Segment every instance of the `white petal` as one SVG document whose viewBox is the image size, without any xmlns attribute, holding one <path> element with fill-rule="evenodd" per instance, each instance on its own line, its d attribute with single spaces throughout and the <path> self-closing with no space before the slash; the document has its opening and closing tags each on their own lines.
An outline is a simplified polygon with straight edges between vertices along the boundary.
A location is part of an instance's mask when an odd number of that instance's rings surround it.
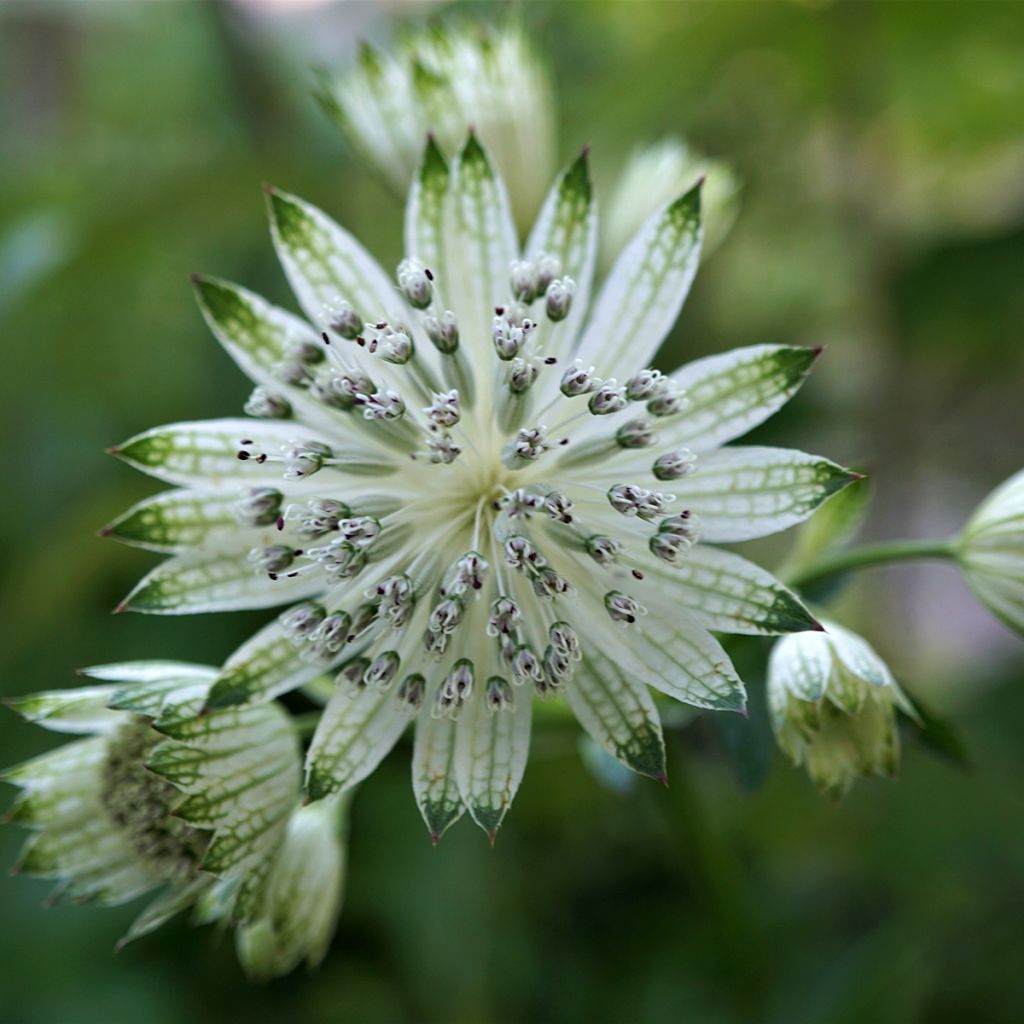
<svg viewBox="0 0 1024 1024">
<path fill-rule="evenodd" d="M 673 373 L 672 380 L 684 390 L 688 403 L 687 408 L 662 426 L 658 423 L 658 433 L 663 443 L 669 445 L 684 445 L 698 452 L 717 447 L 744 434 L 774 414 L 799 389 L 821 350 L 788 346 L 759 345 L 734 350 L 691 362 Z"/>
<path fill-rule="evenodd" d="M 285 573 L 275 579 L 255 570 L 245 553 L 233 552 L 220 553 L 188 552 L 167 559 L 143 578 L 123 601 L 119 609 L 156 614 L 173 615 L 264 608 L 300 601 L 324 592 L 324 580 L 319 572 L 304 573 L 292 578 Z"/>
<path fill-rule="evenodd" d="M 411 720 L 409 712 L 396 703 L 393 691 L 368 687 L 354 696 L 341 689 L 332 698 L 320 719 L 306 758 L 306 788 L 311 800 L 319 800 L 333 793 L 347 790 L 371 774 L 394 746 Z"/>
<path fill-rule="evenodd" d="M 518 245 L 504 186 L 494 170 L 486 153 L 475 136 L 471 134 L 452 166 L 451 192 L 452 201 L 445 234 L 447 280 L 440 281 L 440 286 L 458 320 L 461 340 L 476 375 L 477 393 L 486 394 L 491 382 L 494 355 L 491 337 L 491 325 L 495 306 L 507 305 L 510 295 L 509 271 L 518 251 Z"/>
<path fill-rule="evenodd" d="M 584 728 L 603 749 L 633 770 L 658 780 L 665 779 L 665 748 L 658 712 L 644 682 L 629 676 L 616 663 L 594 650 L 588 650 L 581 665 L 564 687 L 564 698 Z"/>
<path fill-rule="evenodd" d="M 420 811 L 435 843 L 454 822 L 464 813 L 465 807 L 460 796 L 454 770 L 455 742 L 455 722 L 447 718 L 432 718 L 428 701 L 417 722 L 412 762 L 413 788 Z"/>
<path fill-rule="evenodd" d="M 648 578 L 659 582 L 659 600 L 683 605 L 705 628 L 718 632 L 757 635 L 772 635 L 816 629 L 818 624 L 793 593 L 764 569 L 736 554 L 699 543 L 689 550 L 678 565 L 669 565 L 653 557 L 643 559 L 643 569 Z"/>
<path fill-rule="evenodd" d="M 700 219 L 700 189 L 699 185 L 672 203 L 663 206 L 649 217 L 619 258 L 601 290 L 575 354 L 586 363 L 593 363 L 600 375 L 622 381 L 649 365 L 678 316 L 698 267 L 702 234 Z"/>
<path fill-rule="evenodd" d="M 858 477 L 829 460 L 793 450 L 750 446 L 737 446 L 704 453 L 699 459 L 697 472 L 670 485 L 678 500 L 674 507 L 687 509 L 698 515 L 703 539 L 712 542 L 726 542 L 746 540 L 781 531 L 807 518 L 821 502 Z"/>
<path fill-rule="evenodd" d="M 510 805 L 522 779 L 528 755 L 532 709 L 532 695 L 526 687 L 516 690 L 514 708 L 493 712 L 488 709 L 481 685 L 463 708 L 456 723 L 456 737 L 454 767 L 460 795 L 474 820 L 493 839 Z"/>
<path fill-rule="evenodd" d="M 536 333 L 537 345 L 543 342 L 545 354 L 551 354 L 562 360 L 573 348 L 584 316 L 589 307 L 596 255 L 597 233 L 597 207 L 590 178 L 587 153 L 585 151 L 556 181 L 546 199 L 525 248 L 525 259 L 535 261 L 543 254 L 556 257 L 561 265 L 561 274 L 575 281 L 576 289 L 568 316 L 555 325 L 541 315 Z M 550 373 L 551 380 L 557 380 L 557 374 Z"/>
</svg>

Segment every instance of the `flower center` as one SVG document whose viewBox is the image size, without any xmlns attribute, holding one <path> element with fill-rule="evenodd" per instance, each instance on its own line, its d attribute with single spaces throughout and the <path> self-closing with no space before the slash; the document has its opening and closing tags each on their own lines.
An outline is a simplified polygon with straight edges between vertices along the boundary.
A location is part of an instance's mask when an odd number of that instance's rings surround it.
<svg viewBox="0 0 1024 1024">
<path fill-rule="evenodd" d="M 143 718 L 137 718 L 122 726 L 111 739 L 103 772 L 102 802 L 110 817 L 159 879 L 181 882 L 196 876 L 212 835 L 169 816 L 182 796 L 171 784 L 145 768 L 145 760 L 159 739 Z"/>
</svg>

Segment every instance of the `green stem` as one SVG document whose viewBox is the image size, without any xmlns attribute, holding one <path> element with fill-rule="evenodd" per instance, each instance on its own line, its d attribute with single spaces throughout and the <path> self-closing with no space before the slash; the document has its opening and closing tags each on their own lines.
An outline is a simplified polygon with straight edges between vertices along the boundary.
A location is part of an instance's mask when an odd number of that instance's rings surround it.
<svg viewBox="0 0 1024 1024">
<path fill-rule="evenodd" d="M 932 558 L 947 559 L 954 558 L 956 554 L 956 543 L 953 539 L 931 540 L 890 541 L 864 545 L 835 552 L 791 574 L 786 581 L 789 585 L 799 588 L 818 583 L 830 577 L 850 570 L 903 561 Z"/>
</svg>

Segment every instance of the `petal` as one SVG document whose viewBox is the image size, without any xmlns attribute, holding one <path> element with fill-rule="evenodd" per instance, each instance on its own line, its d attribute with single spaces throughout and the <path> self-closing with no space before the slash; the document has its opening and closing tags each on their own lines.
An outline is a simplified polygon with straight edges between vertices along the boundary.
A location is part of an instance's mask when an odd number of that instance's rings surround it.
<svg viewBox="0 0 1024 1024">
<path fill-rule="evenodd" d="M 716 711 L 743 711 L 746 703 L 745 690 L 728 656 L 716 639 L 685 612 L 678 610 L 670 618 L 654 607 L 648 615 L 640 618 L 621 633 L 607 628 L 593 630 L 593 641 L 605 658 L 619 666 L 621 671 L 632 675 L 669 696 L 688 704 Z"/>
<path fill-rule="evenodd" d="M 565 699 L 581 724 L 602 748 L 632 770 L 660 781 L 665 780 L 665 748 L 658 712 L 645 684 L 627 676 L 616 663 L 594 650 L 588 650 L 584 661 L 564 688 Z"/>
<path fill-rule="evenodd" d="M 447 718 L 432 718 L 428 703 L 417 721 L 412 762 L 413 786 L 417 803 L 435 844 L 449 827 L 463 814 L 465 807 L 460 796 L 454 769 L 456 723 Z"/>
<path fill-rule="evenodd" d="M 595 364 L 598 374 L 623 380 L 650 364 L 678 316 L 697 270 L 701 246 L 700 189 L 698 185 L 670 204 L 662 207 L 650 216 L 620 256 L 601 290 L 575 354 L 585 362 Z"/>
<path fill-rule="evenodd" d="M 258 530 L 248 530 L 240 523 L 235 508 L 245 490 L 202 490 L 185 488 L 165 491 L 140 501 L 103 529 L 101 533 L 128 544 L 164 553 L 174 553 L 207 545 L 214 546 L 220 541 L 251 537 L 248 547 L 257 544 Z"/>
<path fill-rule="evenodd" d="M 738 446 L 707 452 L 700 457 L 696 472 L 672 484 L 677 500 L 676 507 L 690 509 L 699 519 L 703 539 L 712 542 L 740 541 L 768 535 L 785 529 L 807 518 L 821 502 L 860 476 L 824 458 L 788 449 L 747 446 Z"/>
<path fill-rule="evenodd" d="M 237 552 L 215 553 L 189 552 L 168 559 L 145 576 L 123 601 L 118 610 L 170 615 L 264 608 L 299 601 L 324 591 L 323 577 L 317 571 L 292 577 L 284 574 L 275 579 L 255 570 L 245 555 Z"/>
<path fill-rule="evenodd" d="M 284 383 L 275 373 L 275 367 L 285 359 L 292 345 L 306 344 L 321 348 L 321 339 L 308 322 L 268 302 L 260 296 L 233 283 L 213 277 L 194 275 L 192 279 L 200 309 L 212 332 L 238 366 L 252 381 L 286 397 L 294 405 L 300 408 L 307 420 L 331 422 L 326 409 L 310 399 L 303 389 Z"/>
<path fill-rule="evenodd" d="M 283 473 L 280 461 L 260 461 L 259 454 L 275 457 L 294 444 L 312 441 L 327 445 L 327 441 L 305 426 L 240 418 L 187 422 L 158 427 L 137 435 L 109 452 L 147 474 L 174 484 L 189 486 L 197 483 L 237 485 L 281 480 Z M 250 453 L 249 457 L 238 458 L 242 450 Z"/>
<path fill-rule="evenodd" d="M 659 431 L 663 441 L 675 445 L 686 445 L 698 452 L 717 447 L 746 433 L 772 415 L 789 400 L 804 381 L 821 350 L 789 346 L 759 345 L 737 349 L 691 362 L 673 373 L 671 378 L 685 391 L 688 407 Z"/>
<path fill-rule="evenodd" d="M 115 690 L 114 686 L 94 686 L 44 692 L 9 699 L 8 704 L 13 710 L 31 722 L 57 732 L 76 734 L 102 733 L 111 731 L 124 721 L 123 717 L 108 709 L 108 703 Z"/>
<path fill-rule="evenodd" d="M 163 730 L 169 738 L 154 748 L 148 766 L 188 795 L 175 814 L 196 827 L 213 829 L 214 835 L 201 867 L 218 877 L 239 878 L 239 890 L 234 912 L 239 919 L 247 920 L 256 910 L 260 893 L 300 793 L 300 758 L 298 744 L 289 717 L 276 705 L 264 704 L 252 707 L 225 710 L 186 720 Z"/>
<path fill-rule="evenodd" d="M 372 322 L 382 318 L 402 322 L 410 321 L 410 313 L 392 280 L 356 239 L 319 209 L 294 196 L 271 188 L 267 194 L 273 239 L 290 284 L 306 316 L 321 330 L 325 330 L 341 303 L 349 303 L 364 321 Z M 349 346 L 345 353 L 358 357 L 362 354 L 355 346 Z M 374 360 L 369 365 L 379 369 L 381 364 Z"/>
<path fill-rule="evenodd" d="M 528 755 L 532 712 L 532 694 L 526 686 L 516 690 L 513 708 L 493 712 L 488 709 L 481 686 L 473 697 L 461 710 L 456 726 L 454 769 L 460 795 L 475 822 L 487 832 L 492 842 L 523 777 Z"/>
<path fill-rule="evenodd" d="M 315 732 L 306 760 L 306 788 L 311 800 L 318 800 L 353 786 L 368 776 L 392 749 L 411 720 L 409 712 L 398 705 L 392 692 L 367 687 L 354 697 L 346 691 L 338 691 L 327 705 Z"/>
<path fill-rule="evenodd" d="M 780 695 L 778 707 L 780 714 L 784 714 L 786 693 L 790 693 L 801 700 L 812 702 L 820 701 L 825 695 L 832 672 L 833 652 L 829 636 L 824 633 L 807 633 L 780 639 L 772 648 L 768 667 L 769 685 L 777 690 Z"/>
<path fill-rule="evenodd" d="M 526 259 L 534 261 L 544 254 L 557 257 L 561 265 L 561 273 L 575 281 L 576 289 L 568 316 L 555 325 L 542 316 L 535 335 L 538 348 L 543 344 L 545 352 L 560 357 L 572 349 L 583 317 L 589 306 L 597 247 L 597 212 L 589 171 L 588 154 L 585 150 L 580 156 L 557 180 L 548 195 L 527 243 L 525 251 Z"/>
<path fill-rule="evenodd" d="M 484 394 L 490 386 L 494 359 L 491 338 L 491 323 L 494 307 L 508 302 L 510 266 L 519 250 L 504 185 L 493 169 L 487 154 L 475 136 L 471 133 L 452 165 L 451 190 L 452 201 L 445 234 L 447 281 L 441 280 L 440 285 L 458 319 L 461 339 L 476 374 L 477 391 Z"/>
<path fill-rule="evenodd" d="M 644 572 L 658 581 L 666 601 L 682 604 L 705 629 L 719 632 L 755 635 L 773 635 L 819 629 L 819 624 L 791 591 L 761 567 L 733 553 L 699 543 L 689 551 L 678 565 L 671 566 L 655 558 L 646 558 L 643 564 Z"/>
<path fill-rule="evenodd" d="M 323 663 L 304 661 L 286 634 L 279 619 L 269 624 L 244 643 L 227 659 L 209 693 L 207 707 L 211 709 L 267 700 L 296 688 L 320 675 L 329 667 Z M 351 650 L 345 649 L 338 659 L 351 657 Z"/>
<path fill-rule="evenodd" d="M 445 246 L 445 221 L 448 209 L 450 172 L 443 154 L 432 136 L 427 141 L 417 174 L 410 190 L 405 215 L 405 256 L 418 260 L 431 269 L 440 286 L 447 286 L 447 268 Z"/>
</svg>

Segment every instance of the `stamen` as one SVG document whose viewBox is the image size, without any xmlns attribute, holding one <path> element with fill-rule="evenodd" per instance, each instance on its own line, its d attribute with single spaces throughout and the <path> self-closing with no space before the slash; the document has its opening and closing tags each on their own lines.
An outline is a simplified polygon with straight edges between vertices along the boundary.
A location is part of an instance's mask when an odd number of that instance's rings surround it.
<svg viewBox="0 0 1024 1024">
<path fill-rule="evenodd" d="M 273 488 L 264 487 L 252 489 L 235 503 L 234 508 L 235 516 L 241 524 L 254 527 L 265 526 L 275 522 L 279 516 L 283 496 L 281 492 Z"/>
<path fill-rule="evenodd" d="M 624 626 L 635 623 L 638 617 L 646 614 L 646 609 L 630 596 L 618 591 L 610 591 L 604 595 L 604 603 L 610 617 L 617 623 Z"/>
<path fill-rule="evenodd" d="M 270 419 L 286 419 L 292 417 L 292 406 L 286 399 L 270 392 L 261 386 L 257 386 L 250 395 L 244 406 L 244 412 L 248 415 L 259 418 Z"/>
<path fill-rule="evenodd" d="M 653 474 L 658 480 L 665 481 L 675 480 L 692 473 L 696 469 L 697 456 L 688 449 L 681 449 L 663 455 L 656 459 L 652 468 Z"/>
</svg>

